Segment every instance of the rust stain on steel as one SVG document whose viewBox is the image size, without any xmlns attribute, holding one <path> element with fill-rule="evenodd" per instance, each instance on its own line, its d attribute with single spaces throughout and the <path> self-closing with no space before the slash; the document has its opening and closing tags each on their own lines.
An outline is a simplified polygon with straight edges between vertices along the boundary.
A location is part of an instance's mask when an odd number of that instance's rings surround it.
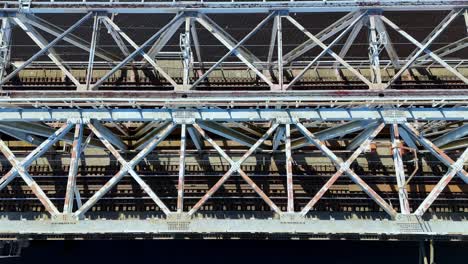
<svg viewBox="0 0 468 264">
<path fill-rule="evenodd" d="M 146 147 L 142 150 L 128 163 L 120 157 L 124 165 L 122 167 L 102 188 L 98 191 L 84 204 L 75 212 L 75 216 L 80 217 L 86 212 L 103 196 L 128 173 L 129 170 L 139 162 L 143 158 L 147 155 L 172 131 L 175 125 L 171 123 L 164 129 L 148 143 Z M 117 154 L 119 158 L 120 155 L 95 127 L 90 123 L 88 126 L 98 138 L 103 140 L 102 142 L 108 146 L 110 146 L 110 150 L 113 154 Z M 170 212 L 165 206 L 158 204 L 158 205 L 166 214 Z M 135 177 L 134 177 L 137 181 L 139 180 Z M 144 187 L 145 191 L 148 190 Z"/>
<path fill-rule="evenodd" d="M 226 181 L 232 174 L 232 173 L 236 171 L 241 172 L 240 166 L 262 143 L 271 136 L 271 135 L 279 125 L 274 123 L 265 134 L 253 145 L 250 148 L 237 162 L 233 162 L 231 158 L 213 141 L 199 125 L 195 123 L 193 126 L 200 134 L 203 138 L 209 142 L 223 157 L 231 163 L 231 167 L 210 189 L 195 205 L 187 214 L 192 215 L 214 194 Z M 253 188 L 262 198 L 266 197 L 269 205 L 274 205 L 273 210 L 279 210 L 267 196 L 258 188 Z M 250 182 L 253 183 L 253 181 Z"/>
<path fill-rule="evenodd" d="M 344 170 L 348 175 L 352 181 L 359 185 L 365 193 L 369 195 L 380 207 L 393 217 L 397 214 L 395 210 L 386 202 L 356 174 L 349 168 L 349 164 L 343 165 L 343 161 L 338 157 L 322 142 L 315 137 L 306 127 L 299 123 L 295 124 L 311 142 L 318 148 L 327 156 L 337 165 L 344 168 Z M 376 129 L 369 137 L 368 139 L 361 144 L 360 149 L 367 147 L 370 142 L 383 128 L 386 124 L 381 123 Z M 353 156 L 359 155 L 360 154 L 355 152 Z M 301 213 L 304 214 L 304 212 Z"/>
<path fill-rule="evenodd" d="M 73 209 L 73 202 L 75 190 L 77 173 L 78 173 L 78 164 L 81 154 L 81 143 L 83 135 L 83 124 L 77 123 L 75 129 L 74 138 L 72 146 L 71 158 L 70 162 L 68 179 L 64 205 L 64 213 L 71 213 Z"/>
</svg>

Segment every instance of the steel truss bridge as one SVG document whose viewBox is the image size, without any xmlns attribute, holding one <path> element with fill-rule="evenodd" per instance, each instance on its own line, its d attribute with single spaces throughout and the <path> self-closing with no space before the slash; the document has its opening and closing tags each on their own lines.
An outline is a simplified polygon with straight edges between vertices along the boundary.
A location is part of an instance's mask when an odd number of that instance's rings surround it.
<svg viewBox="0 0 468 264">
<path fill-rule="evenodd" d="M 0 2 L 0 152 L 0 235 L 1 239 L 98 238 L 216 238 L 383 239 L 427 239 L 466 240 L 468 236 L 468 107 L 468 2 L 443 0 L 321 1 L 89 1 L 9 0 Z"/>
</svg>

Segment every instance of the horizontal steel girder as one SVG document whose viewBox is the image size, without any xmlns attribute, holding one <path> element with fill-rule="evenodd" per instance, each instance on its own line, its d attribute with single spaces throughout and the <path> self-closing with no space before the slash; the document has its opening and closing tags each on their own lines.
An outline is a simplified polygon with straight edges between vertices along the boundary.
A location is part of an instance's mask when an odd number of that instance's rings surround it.
<svg viewBox="0 0 468 264">
<path fill-rule="evenodd" d="M 168 1 L 166 2 L 152 2 L 148 1 L 142 2 L 138 0 L 122 2 L 110 1 L 106 3 L 89 1 L 89 2 L 78 1 L 59 2 L 41 2 L 33 1 L 30 6 L 26 8 L 29 13 L 82 13 L 95 10 L 97 11 L 114 13 L 175 13 L 181 11 L 189 11 L 194 10 L 205 13 L 264 13 L 276 9 L 284 9 L 293 12 L 347 12 L 356 10 L 357 8 L 366 9 L 382 9 L 390 11 L 413 11 L 436 10 L 448 10 L 454 8 L 467 6 L 465 1 L 444 0 L 440 1 L 431 0 L 421 1 L 403 1 L 399 0 L 383 1 L 351 1 L 347 0 L 327 1 L 289 1 L 267 2 L 258 1 L 240 2 L 210 2 L 194 1 L 185 3 Z M 6 1 L 6 11 L 14 11 L 23 10 L 19 1 Z"/>
<path fill-rule="evenodd" d="M 58 224 L 54 221 L 47 220 L 35 221 L 24 221 L 0 220 L 0 234 L 7 236 L 19 235 L 23 236 L 44 235 L 42 236 L 69 235 L 77 236 L 79 235 L 100 234 L 104 236 L 121 235 L 126 235 L 130 237 L 137 237 L 146 235 L 193 234 L 191 235 L 203 234 L 207 235 L 212 234 L 265 234 L 269 235 L 294 234 L 294 236 L 306 236 L 310 237 L 328 235 L 358 237 L 362 235 L 364 239 L 375 236 L 395 237 L 408 240 L 408 236 L 422 237 L 429 236 L 436 236 L 440 239 L 451 239 L 468 239 L 468 224 L 467 220 L 457 221 L 436 219 L 430 220 L 409 221 L 405 219 L 391 221 L 387 220 L 360 219 L 332 220 L 304 219 L 299 222 L 286 222 L 279 219 L 230 219 L 196 218 L 186 222 L 161 219 L 139 220 L 85 220 L 63 224 Z M 180 225 L 184 228 L 175 228 Z"/>
<path fill-rule="evenodd" d="M 458 107 L 460 108 L 382 108 L 378 109 L 374 108 L 328 108 L 312 109 L 308 108 L 290 109 L 191 109 L 184 110 L 180 109 L 0 109 L 0 122 L 22 121 L 26 122 L 45 121 L 66 121 L 70 119 L 80 119 L 85 120 L 94 119 L 102 121 L 173 121 L 177 123 L 192 123 L 196 120 L 213 121 L 225 121 L 229 122 L 242 121 L 275 121 L 293 123 L 299 120 L 324 121 L 382 120 L 389 122 L 400 122 L 418 120 L 449 120 L 456 121 L 468 119 L 468 108 Z"/>
</svg>

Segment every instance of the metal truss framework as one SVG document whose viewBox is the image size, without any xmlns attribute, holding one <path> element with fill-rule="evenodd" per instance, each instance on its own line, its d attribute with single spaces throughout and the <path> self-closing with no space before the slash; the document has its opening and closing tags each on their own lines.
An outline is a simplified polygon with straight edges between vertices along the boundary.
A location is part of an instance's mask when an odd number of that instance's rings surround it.
<svg viewBox="0 0 468 264">
<path fill-rule="evenodd" d="M 343 73 L 372 90 L 383 90 L 391 87 L 404 75 L 408 75 L 408 70 L 437 68 L 442 69 L 462 83 L 468 84 L 465 68 L 466 58 L 448 61 L 449 55 L 466 48 L 466 37 L 436 50 L 430 50 L 433 44 L 456 19 L 467 19 L 465 1 L 426 1 L 423 6 L 419 2 L 389 1 L 379 1 L 377 5 L 371 2 L 339 1 L 324 2 L 320 1 L 279 3 L 259 2 L 249 4 L 209 2 L 185 4 L 151 3 L 118 3 L 72 2 L 21 1 L 17 2 L 6 2 L 2 11 L 1 51 L 2 67 L 0 86 L 5 86 L 22 71 L 31 67 L 42 55 L 47 55 L 53 63 L 79 91 L 97 90 L 122 70 L 129 66 L 152 70 L 166 82 L 167 86 L 177 91 L 196 90 L 215 71 L 221 70 L 227 66 L 226 60 L 233 55 L 240 61 L 240 66 L 251 72 L 265 85 L 275 92 L 299 87 L 306 74 L 321 68 L 335 68 L 337 78 L 342 79 Z M 145 6 L 148 13 L 175 13 L 174 18 L 140 45 L 114 21 L 114 14 L 142 13 Z M 451 11 L 422 42 L 418 40 L 384 14 L 388 11 L 399 11 L 405 16 L 415 9 L 430 11 Z M 252 12 L 264 16 L 263 20 L 239 41 L 235 39 L 210 17 L 209 13 L 230 13 L 239 14 Z M 180 36 L 182 71 L 181 82 L 156 59 L 181 26 L 185 30 Z M 24 62 L 16 63 L 11 62 L 11 30 L 15 25 L 27 33 L 40 50 Z M 311 33 L 305 25 L 289 14 L 295 12 L 305 13 L 324 12 L 346 12 L 342 18 L 316 34 Z M 205 30 L 229 51 L 216 61 L 204 60 L 200 53 L 200 42 L 196 31 Z M 273 27 L 267 61 L 262 61 L 245 46 L 246 42 L 271 23 Z M 88 62 L 63 61 L 53 47 L 62 40 L 89 53 Z M 63 31 L 37 16 L 46 13 L 55 14 L 59 10 L 63 13 L 81 13 L 83 17 Z M 358 34 L 366 28 L 368 32 L 369 59 L 358 62 L 346 57 Z M 288 34 L 283 26 L 287 23 L 306 36 L 306 41 L 287 53 L 283 52 L 283 35 Z M 105 27 L 123 54 L 110 54 L 98 47 L 100 26 Z M 399 57 L 390 37 L 392 31 L 415 46 L 414 51 L 406 58 Z M 89 19 L 94 19 L 90 41 L 85 41 L 72 34 Z M 103 74 L 96 75 L 97 62 L 96 57 L 113 66 Z M 321 51 L 310 60 L 304 60 L 303 55 L 316 47 Z M 86 76 L 82 80 L 72 72 L 77 66 L 86 69 Z M 39 30 L 43 31 L 56 37 L 49 43 Z M 335 51 L 338 45 L 347 35 L 347 39 L 339 51 Z M 165 9 L 155 9 L 159 6 L 172 6 Z M 276 61 L 272 58 L 276 50 Z M 289 77 L 285 78 L 286 70 Z"/>
<path fill-rule="evenodd" d="M 458 196 L 446 195 L 447 189 L 457 188 L 464 194 L 468 176 L 464 166 L 468 159 L 467 57 L 449 58 L 467 47 L 467 37 L 435 49 L 435 42 L 457 21 L 464 20 L 463 34 L 468 33 L 467 1 L 275 1 L 229 2 L 207 1 L 182 2 L 132 1 L 20 1 L 0 2 L 0 151 L 5 158 L 0 165 L 5 172 L 0 179 L 0 199 L 6 201 L 24 200 L 41 204 L 40 212 L 0 210 L 0 237 L 104 236 L 125 235 L 148 237 L 180 235 L 207 236 L 226 235 L 234 237 L 248 234 L 328 238 L 332 237 L 409 239 L 434 236 L 449 239 L 468 239 L 467 211 L 445 213 L 440 218 L 434 209 L 440 201 L 458 202 Z M 123 181 L 132 180 L 132 195 L 143 193 L 145 206 L 151 201 L 151 208 L 143 211 L 101 216 L 97 208 Z M 30 167 L 59 146 L 71 153 L 65 170 L 66 184 L 57 183 L 59 191 L 47 189 Z M 393 170 L 380 180 L 391 187 L 383 193 L 374 179 L 356 169 L 357 160 L 373 149 L 377 141 L 387 141 Z M 150 157 L 176 151 L 176 196 L 169 198 L 160 191 L 165 188 L 158 177 L 149 177 L 141 171 L 142 163 L 152 163 Z M 247 168 L 248 161 L 266 153 L 270 155 L 281 155 L 284 161 L 280 175 L 284 180 L 284 193 L 274 194 L 258 175 Z M 85 192 L 77 183 L 88 175 L 83 170 L 86 152 L 99 150 L 119 165 L 110 177 L 101 177 L 97 189 Z M 362 195 L 358 198 L 375 206 L 368 211 L 319 211 L 319 205 L 344 181 Z M 313 159 L 327 159 L 334 170 L 310 192 L 298 193 L 297 186 L 304 175 L 296 175 L 298 154 Z M 393 11 L 406 16 L 415 11 L 434 11 L 446 15 L 422 41 L 389 15 Z M 202 177 L 209 179 L 198 196 L 192 194 L 187 159 L 195 153 L 222 160 L 221 172 L 214 176 L 205 171 Z M 236 178 L 243 183 L 241 191 L 256 197 L 230 197 L 238 202 L 260 200 L 263 207 L 247 211 L 212 211 L 213 205 L 221 201 L 215 196 Z M 136 40 L 117 15 L 170 15 L 171 19 L 161 27 L 151 32 L 144 41 Z M 264 89 L 244 91 L 241 85 L 230 90 L 213 90 L 211 75 L 227 70 L 251 73 Z M 257 14 L 259 21 L 240 38 L 235 38 L 214 18 L 215 14 Z M 143 93 L 126 86 L 119 92 L 114 81 L 130 68 L 158 82 Z M 440 174 L 429 176 L 414 177 L 418 167 L 410 174 L 408 152 L 415 160 L 417 155 L 430 155 L 446 168 Z M 64 86 L 44 85 L 23 85 L 20 75 L 39 70 L 59 71 Z M 402 89 L 398 85 L 411 78 L 412 70 L 438 71 L 436 89 L 423 90 L 415 81 L 416 89 Z M 315 33 L 294 14 L 341 13 L 341 18 Z M 24 32 L 40 50 L 31 57 L 18 60 L 13 46 L 14 30 Z M 322 70 L 332 71 L 334 80 L 345 85 L 328 87 L 325 91 L 317 87 L 303 80 Z M 268 56 L 261 60 L 246 43 L 262 30 L 271 30 L 271 37 L 265 39 Z M 217 60 L 208 59 L 211 50 L 202 48 L 202 30 L 226 49 Z M 86 52 L 86 60 L 72 61 L 59 52 L 59 43 L 65 43 Z M 72 14 L 80 17 L 62 29 L 44 18 L 44 14 Z M 350 53 L 361 32 L 366 32 L 366 60 L 355 60 Z M 287 52 L 284 44 L 287 34 L 299 33 L 307 40 Z M 416 48 L 403 57 L 391 37 L 397 35 Z M 111 52 L 98 45 L 104 34 L 108 34 L 120 53 Z M 9 193 L 16 193 L 18 180 L 27 186 L 30 197 L 8 197 Z M 164 51 L 171 39 L 176 39 L 180 49 L 176 54 Z M 179 62 L 181 71 L 177 75 L 166 66 L 170 60 Z M 90 23 L 88 39 L 76 33 Z M 17 142 L 25 142 L 30 151 L 22 155 Z M 347 198 L 334 194 L 335 203 L 349 204 Z M 311 57 L 306 55 L 315 49 L 319 51 Z M 143 85 L 134 80 L 137 90 Z M 448 83 L 459 88 L 444 87 Z M 386 182 L 388 177 L 396 184 Z"/>
<path fill-rule="evenodd" d="M 157 206 L 157 211 L 162 212 L 166 219 L 157 221 L 171 223 L 186 223 L 187 228 L 179 231 L 203 232 L 213 227 L 202 229 L 195 228 L 191 231 L 189 227 L 192 219 L 205 204 L 236 172 L 286 225 L 291 224 L 300 232 L 321 233 L 312 227 L 318 223 L 309 218 L 308 214 L 343 173 L 385 212 L 388 223 L 367 232 L 379 235 L 394 233 L 391 221 L 398 224 L 431 224 L 422 217 L 455 176 L 468 183 L 468 175 L 463 166 L 468 159 L 468 148 L 462 147 L 463 152 L 454 160 L 419 132 L 417 123 L 423 121 L 464 121 L 468 116 L 466 108 L 432 108 L 374 110 L 368 109 L 327 109 L 313 110 L 307 109 L 285 110 L 130 110 L 67 110 L 51 109 L 42 111 L 21 109 L 2 111 L 0 129 L 8 128 L 14 131 L 21 131 L 19 121 L 47 121 L 64 122 L 62 126 L 51 134 L 22 160 L 16 157 L 4 140 L 0 140 L 0 150 L 11 164 L 11 170 L 0 179 L 0 190 L 5 188 L 18 176 L 26 183 L 51 217 L 50 224 L 64 221 L 72 224 L 69 230 L 52 228 L 52 233 L 43 230 L 45 224 L 28 224 L 29 232 L 38 232 L 50 235 L 55 232 L 73 233 L 92 232 L 93 228 L 87 224 L 97 221 L 87 217 L 87 212 L 126 176 L 130 175 Z M 136 171 L 135 167 L 176 129 L 180 130 L 179 174 L 177 186 L 177 206 L 173 211 L 166 204 Z M 399 206 L 391 205 L 351 168 L 352 163 L 369 148 L 373 140 L 386 127 L 390 129 L 392 149 L 398 187 Z M 194 142 L 201 139 L 212 147 L 231 166 L 196 203 L 184 210 L 184 186 L 187 131 Z M 244 162 L 253 154 L 264 150 L 267 139 L 273 143 L 278 140 L 284 141 L 284 152 L 286 159 L 287 205 L 283 211 L 242 168 Z M 305 146 L 313 145 L 336 166 L 337 170 L 304 207 L 296 211 L 293 183 L 293 155 L 297 148 L 297 141 L 305 138 Z M 407 181 L 402 161 L 403 144 L 400 136 L 408 147 L 418 143 L 449 168 L 418 207 L 411 211 L 408 204 Z M 70 163 L 63 210 L 59 209 L 28 172 L 28 167 L 45 153 L 53 145 L 62 140 L 72 143 Z M 105 148 L 121 164 L 118 172 L 113 176 L 90 197 L 84 197 L 76 187 L 79 160 L 85 149 L 93 147 Z M 130 159 L 125 159 L 121 151 L 129 148 L 118 137 L 101 123 L 135 121 L 161 121 L 160 125 L 145 137 L 145 141 L 135 146 Z M 243 121 L 262 121 L 271 123 L 270 127 L 256 139 L 243 136 L 219 122 L 239 122 Z M 345 161 L 325 141 L 356 131 L 363 130 L 356 138 L 352 151 Z M 206 132 L 236 141 L 249 148 L 239 159 L 231 156 Z M 350 120 L 346 123 L 314 134 L 304 125 L 317 119 L 321 122 Z M 465 125 L 438 138 L 438 142 L 459 139 L 468 133 Z M 246 232 L 246 222 L 240 222 L 234 227 L 230 227 L 225 232 L 240 233 Z M 440 229 L 424 230 L 416 232 L 421 235 L 443 235 Z M 8 224 L 0 229 L 5 234 L 20 232 L 11 228 L 18 224 Z M 465 228 L 453 231 L 452 235 L 464 237 L 468 234 Z M 342 220 L 344 226 L 365 224 L 365 222 Z M 269 228 L 274 233 L 283 233 L 276 222 Z M 301 133 L 304 138 L 291 138 L 292 128 Z M 458 227 L 459 222 L 446 222 L 449 229 Z M 305 222 L 311 229 L 298 228 L 296 224 Z M 104 231 L 109 233 L 120 232 L 118 223 L 115 229 Z M 84 141 L 84 128 L 89 129 L 89 136 Z M 84 221 L 84 231 L 75 230 Z M 325 231 L 342 233 L 339 228 Z M 71 141 L 68 133 L 74 129 Z M 94 135 L 99 142 L 90 141 Z M 253 217 L 263 218 L 254 212 Z M 400 230 L 396 235 L 406 234 Z M 30 133 L 36 133 L 32 127 Z M 73 208 L 75 199 L 77 208 Z M 384 230 L 388 224 L 390 230 Z M 228 227 L 234 223 L 227 222 Z"/>
</svg>

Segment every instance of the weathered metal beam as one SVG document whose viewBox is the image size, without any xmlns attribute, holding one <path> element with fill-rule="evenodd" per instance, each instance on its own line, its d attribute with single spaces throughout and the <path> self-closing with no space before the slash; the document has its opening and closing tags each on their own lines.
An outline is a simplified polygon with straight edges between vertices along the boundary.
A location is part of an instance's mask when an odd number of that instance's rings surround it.
<svg viewBox="0 0 468 264">
<path fill-rule="evenodd" d="M 65 37 L 71 32 L 73 31 L 82 24 L 89 18 L 93 15 L 90 13 L 88 13 L 56 38 L 52 41 L 46 45 L 39 51 L 21 65 L 16 68 L 15 70 L 6 76 L 0 81 L 0 85 L 2 85 L 14 77 L 22 70 L 32 63 L 34 61 L 45 53 Z"/>
<path fill-rule="evenodd" d="M 93 126 L 97 128 L 100 132 L 100 133 L 105 135 L 106 139 L 121 150 L 125 150 L 128 149 L 127 145 L 116 135 L 106 127 L 104 125 L 97 121 L 92 121 Z"/>
<path fill-rule="evenodd" d="M 50 22 L 47 21 L 37 16 L 29 14 L 17 14 L 18 17 L 22 17 L 31 25 L 39 29 L 56 37 L 59 37 L 64 31 L 63 29 Z M 83 39 L 69 32 L 62 40 L 69 43 L 87 52 L 91 51 L 90 50 L 90 43 Z M 114 55 L 103 49 L 97 48 L 95 52 L 96 56 L 108 62 L 113 62 L 119 60 L 119 56 Z"/>
<path fill-rule="evenodd" d="M 73 202 L 76 192 L 78 192 L 76 185 L 76 180 L 78 172 L 79 162 L 82 150 L 81 150 L 83 134 L 84 127 L 82 123 L 78 123 L 75 128 L 74 139 L 72 147 L 70 163 L 66 191 L 63 212 L 66 214 L 71 214 L 73 210 Z"/>
<path fill-rule="evenodd" d="M 23 19 L 17 17 L 13 18 L 14 22 L 32 39 L 41 50 L 46 48 L 49 44 L 45 38 Z M 62 60 L 55 50 L 51 47 L 52 48 L 48 48 L 46 52 L 48 57 L 51 59 L 64 74 L 67 77 L 76 85 L 78 90 L 80 90 L 82 85 L 81 84 L 64 64 Z"/>
<path fill-rule="evenodd" d="M 236 56 L 262 79 L 266 83 L 271 87 L 275 85 L 262 73 L 256 67 L 253 63 L 253 61 L 246 57 L 247 56 L 238 50 L 243 44 L 246 41 L 269 21 L 274 16 L 275 12 L 271 13 L 264 19 L 251 31 L 240 41 L 236 43 L 231 40 L 220 32 L 214 24 L 208 22 L 209 18 L 205 16 L 201 16 L 196 18 L 197 22 L 201 24 L 206 29 L 225 46 L 230 50 L 199 78 L 192 84 L 190 89 L 192 89 L 198 85 L 202 81 L 214 70 L 228 57 L 232 54 Z"/>
<path fill-rule="evenodd" d="M 461 126 L 450 131 L 440 136 L 433 140 L 434 144 L 439 147 L 461 138 L 467 135 L 468 135 L 468 125 L 461 125 Z"/>
<path fill-rule="evenodd" d="M 335 54 L 331 49 L 334 45 L 340 41 L 342 37 L 343 37 L 363 18 L 365 14 L 363 13 L 351 22 L 349 26 L 344 29 L 328 46 L 320 42 L 315 42 L 316 40 L 321 41 L 308 32 L 303 32 L 313 41 L 323 49 L 319 55 L 315 56 L 313 60 L 299 73 L 296 76 L 292 81 L 288 83 L 288 88 L 295 84 L 298 80 L 302 78 L 309 69 L 323 56 L 328 53 L 329 54 L 339 61 L 343 61 L 340 56 Z M 305 29 L 299 25 L 300 30 Z M 298 26 L 298 23 L 294 22 L 292 23 Z M 292 18 L 289 20 L 293 22 Z"/>
<path fill-rule="evenodd" d="M 139 122 L 162 121 L 171 121 L 175 119 L 189 123 L 195 119 L 216 122 L 248 122 L 281 120 L 294 122 L 296 120 L 337 122 L 348 121 L 370 121 L 381 120 L 383 116 L 396 115 L 410 122 L 417 121 L 433 121 L 437 120 L 452 121 L 460 121 L 467 120 L 468 114 L 468 109 L 463 107 L 441 108 L 421 108 L 417 107 L 401 108 L 370 108 L 366 107 L 344 108 L 321 107 L 315 108 L 275 109 L 271 108 L 265 109 L 226 109 L 218 108 L 182 109 L 167 108 L 157 109 L 115 109 L 40 109 L 28 108 L 20 109 L 16 108 L 0 109 L 0 127 L 17 128 L 21 122 L 36 122 L 59 121 L 65 122 L 69 119 L 95 119 L 104 122 L 114 122 L 135 121 Z M 21 131 L 33 132 L 27 126 Z M 47 136 L 54 132 L 49 130 Z"/>
<path fill-rule="evenodd" d="M 286 124 L 285 127 L 285 139 L 286 147 L 285 151 L 286 157 L 286 170 L 287 176 L 286 174 L 287 192 L 287 209 L 288 213 L 293 213 L 294 211 L 294 206 L 293 173 L 292 164 L 293 162 L 291 150 L 291 129 L 290 124 Z"/>
<path fill-rule="evenodd" d="M 455 175 L 463 170 L 463 165 L 468 159 L 468 147 L 465 150 L 456 162 L 452 163 L 449 168 L 448 172 L 444 175 L 433 189 L 426 198 L 420 205 L 414 214 L 420 216 L 424 214 L 445 188 Z"/>
<path fill-rule="evenodd" d="M 455 162 L 442 150 L 433 143 L 428 140 L 421 135 L 417 130 L 408 123 L 406 123 L 401 126 L 410 134 L 422 145 L 428 150 L 439 160 L 447 166 L 452 166 Z M 461 171 L 457 171 L 457 175 L 466 183 L 468 183 L 468 173 L 464 170 L 459 170 Z"/>
<path fill-rule="evenodd" d="M 65 136 L 67 132 L 74 126 L 70 123 L 66 123 L 59 129 L 49 134 L 47 139 L 41 142 L 38 147 L 29 153 L 18 165 L 23 168 L 27 168 L 32 162 L 41 156 L 54 144 Z M 12 168 L 12 169 L 0 179 L 0 190 L 7 186 L 18 174 L 18 170 L 16 168 Z"/>
<path fill-rule="evenodd" d="M 74 214 L 77 218 L 81 218 L 89 209 L 112 188 L 128 173 L 135 179 L 138 183 L 150 196 L 156 203 L 164 213 L 168 214 L 169 211 L 156 195 L 133 170 L 134 165 L 135 166 L 145 157 L 161 142 L 171 133 L 175 126 L 174 124 L 169 125 L 159 133 L 153 137 L 146 147 L 135 156 L 131 161 L 127 162 L 122 159 L 120 155 L 104 137 L 92 124 L 88 124 L 88 127 L 93 130 L 93 132 L 112 152 L 112 154 L 119 154 L 115 157 L 122 163 L 122 168 L 98 191 L 83 204 Z"/>
<path fill-rule="evenodd" d="M 322 142 L 305 127 L 300 123 L 296 123 L 296 125 L 304 136 L 305 136 L 318 148 L 335 164 L 339 167 L 344 169 L 344 171 L 350 178 L 353 182 L 360 186 L 363 191 L 372 199 L 385 211 L 392 217 L 395 217 L 397 214 L 395 210 L 379 195 L 366 183 L 355 173 L 349 168 L 349 164 L 344 164 L 342 159 L 338 157 Z M 385 125 L 381 124 L 376 131 L 380 132 Z"/>
<path fill-rule="evenodd" d="M 338 171 L 330 177 L 330 178 L 321 188 L 311 200 L 307 204 L 302 210 L 300 214 L 305 217 L 307 214 L 313 207 L 323 196 L 342 174 L 348 171 L 350 166 L 358 157 L 361 153 L 369 147 L 369 145 L 373 140 L 380 132 L 383 128 L 384 124 L 380 124 L 379 126 L 374 129 L 362 143 L 345 162 L 341 159 L 331 154 L 327 155 L 337 166 Z M 301 132 L 306 135 L 310 138 L 312 143 L 325 153 L 332 153 L 316 136 L 311 133 L 304 127 L 300 124 L 296 124 Z M 392 216 L 397 213 L 392 211 L 393 209 L 387 208 Z"/>
<path fill-rule="evenodd" d="M 0 139 L 0 150 L 11 164 L 16 172 L 18 173 L 34 194 L 43 205 L 48 212 L 53 216 L 58 214 L 59 212 L 58 210 L 41 188 L 36 182 L 29 174 L 25 168 L 8 147 L 4 141 Z"/>
<path fill-rule="evenodd" d="M 43 142 L 43 138 L 31 134 L 16 130 L 7 128 L 6 127 L 2 127 L 1 129 L 0 127 L 0 132 L 9 136 L 17 139 L 21 141 L 24 141 L 36 146 L 40 144 Z"/>
<path fill-rule="evenodd" d="M 392 124 L 390 127 L 391 134 L 392 150 L 394 165 L 398 188 L 398 193 L 399 197 L 400 207 L 401 214 L 406 214 L 404 215 L 410 214 L 410 209 L 408 199 L 408 193 L 405 184 L 406 184 L 405 173 L 403 162 L 402 153 L 402 142 L 400 141 L 399 130 L 398 124 Z"/>
<path fill-rule="evenodd" d="M 255 150 L 266 140 L 270 137 L 278 126 L 278 124 L 273 124 L 263 136 L 253 145 L 249 149 L 240 159 L 234 162 L 219 146 L 214 140 L 212 140 L 198 124 L 193 124 L 194 127 L 206 141 L 208 141 L 222 157 L 230 163 L 231 167 L 208 191 L 191 209 L 187 214 L 192 215 L 199 210 L 199 208 L 205 204 L 208 199 L 224 184 L 236 170 L 240 175 L 251 187 L 276 213 L 280 214 L 282 212 L 280 210 L 271 200 L 251 179 L 240 167 Z"/>
<path fill-rule="evenodd" d="M 320 140 L 325 141 L 343 136 L 354 132 L 359 131 L 367 127 L 376 125 L 380 122 L 376 121 L 364 120 L 360 120 L 358 121 L 354 121 L 332 127 L 315 133 L 316 137 Z M 305 146 L 310 145 L 310 143 L 307 137 L 302 137 L 292 141 L 292 149 L 297 149 Z"/>
<path fill-rule="evenodd" d="M 34 135 L 42 136 L 43 137 L 47 137 L 56 132 L 56 130 L 50 127 L 35 123 L 22 122 L 13 122 L 0 122 L 0 129 L 6 129 L 13 130 Z M 73 134 L 69 133 L 64 135 L 62 140 L 68 143 L 73 143 L 74 138 Z M 92 139 L 89 146 L 97 147 L 101 148 L 102 146 L 99 141 Z M 74 119 L 72 118 L 67 118 L 67 120 L 62 120 L 66 122 L 69 119 Z"/>
<path fill-rule="evenodd" d="M 253 145 L 258 141 L 238 131 L 215 122 L 205 121 L 197 121 L 198 125 L 204 129 L 210 132 L 229 139 L 237 142 L 243 145 L 249 146 L 249 147 Z"/>
<path fill-rule="evenodd" d="M 177 211 L 178 213 L 182 213 L 183 209 L 184 189 L 185 166 L 186 142 L 186 124 L 182 124 L 181 127 L 181 134 L 179 160 L 179 167 L 178 184 L 177 188 L 178 192 L 177 201 Z"/>
</svg>

